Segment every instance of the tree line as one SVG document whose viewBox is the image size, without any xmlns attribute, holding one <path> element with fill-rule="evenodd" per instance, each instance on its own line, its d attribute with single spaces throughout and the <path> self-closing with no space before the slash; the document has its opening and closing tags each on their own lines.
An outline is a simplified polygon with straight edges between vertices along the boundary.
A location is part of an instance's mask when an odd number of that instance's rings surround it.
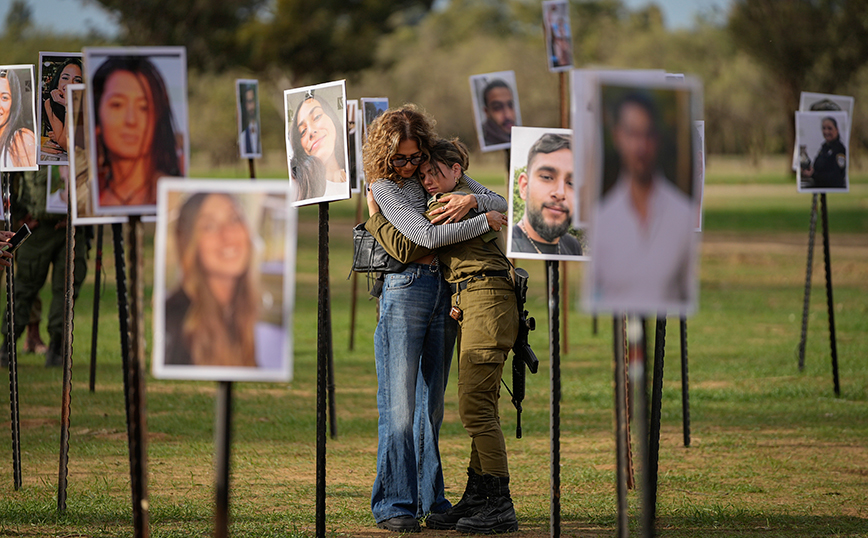
<svg viewBox="0 0 868 538">
<path fill-rule="evenodd" d="M 235 139 L 234 77 L 260 78 L 265 150 L 284 151 L 282 89 L 346 77 L 349 98 L 388 96 L 391 103 L 417 102 L 437 117 L 439 133 L 459 137 L 472 146 L 476 146 L 468 77 L 477 73 L 515 70 L 523 124 L 546 127 L 559 126 L 558 76 L 546 70 L 541 3 L 535 0 L 273 0 L 222 0 L 214 3 L 197 0 L 93 0 L 114 15 L 121 30 L 118 36 L 107 36 L 96 30 L 71 29 L 60 35 L 32 26 L 29 0 L 13 0 L 0 39 L 5 63 L 34 63 L 40 50 L 79 50 L 86 45 L 185 45 L 188 51 L 192 151 L 208 153 L 215 165 L 233 156 Z M 691 29 L 666 29 L 661 10 L 653 4 L 639 10 L 630 10 L 619 0 L 569 1 L 575 66 L 657 69 L 694 74 L 703 81 L 708 153 L 758 156 L 791 151 L 800 90 L 851 95 L 857 98 L 850 143 L 855 164 L 868 141 L 862 104 L 868 96 L 868 39 L 868 13 L 864 0 L 733 0 L 728 12 L 699 16 Z"/>
</svg>

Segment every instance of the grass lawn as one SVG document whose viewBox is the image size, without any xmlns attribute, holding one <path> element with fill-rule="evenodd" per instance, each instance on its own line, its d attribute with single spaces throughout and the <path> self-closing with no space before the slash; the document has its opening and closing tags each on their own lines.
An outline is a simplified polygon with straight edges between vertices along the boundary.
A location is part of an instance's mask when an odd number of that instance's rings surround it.
<svg viewBox="0 0 868 538">
<path fill-rule="evenodd" d="M 666 537 L 868 537 L 868 223 L 868 177 L 855 177 L 850 194 L 829 195 L 835 315 L 842 396 L 833 394 L 821 244 L 818 237 L 813 276 L 805 371 L 799 371 L 796 350 L 800 335 L 810 198 L 796 193 L 792 182 L 772 170 L 755 182 L 749 172 L 711 167 L 706 195 L 699 313 L 689 320 L 691 446 L 683 447 L 678 324 L 671 319 L 667 334 L 657 514 L 658 535 Z M 0 443 L 0 536 L 113 537 L 132 535 L 129 476 L 112 249 L 107 244 L 99 326 L 97 385 L 92 394 L 87 387 L 94 286 L 93 263 L 76 309 L 69 470 L 68 510 L 56 512 L 61 384 L 61 370 L 43 368 L 41 355 L 19 355 L 23 488 L 13 490 L 10 436 Z M 295 380 L 286 384 L 243 383 L 235 384 L 232 478 L 232 535 L 238 537 L 314 537 L 316 388 L 317 208 L 301 209 L 295 317 Z M 561 362 L 561 511 L 563 536 L 614 536 L 616 516 L 611 318 L 599 318 L 599 333 L 593 334 L 591 318 L 576 310 L 583 266 L 571 262 L 560 276 L 568 283 L 562 314 L 569 316 Z M 327 526 L 329 536 L 390 536 L 375 527 L 369 508 L 376 456 L 376 382 L 372 341 L 376 312 L 360 276 L 354 350 L 349 350 L 351 226 L 355 223 L 356 200 L 332 204 L 330 211 L 330 264 L 338 436 L 328 441 Z M 147 376 L 149 498 L 151 537 L 209 536 L 212 532 L 215 383 L 159 381 Z M 521 261 L 531 274 L 529 309 L 539 322 L 530 340 L 541 360 L 540 373 L 529 376 L 522 439 L 514 439 L 515 413 L 505 400 L 500 411 L 510 456 L 512 489 L 523 537 L 549 537 L 549 368 L 543 262 Z M 454 362 L 440 442 L 448 496 L 455 502 L 463 490 L 469 443 L 458 418 Z M 492 186 L 503 185 L 502 173 L 485 169 L 478 177 Z M 146 293 L 149 298 L 153 279 L 151 243 L 147 248 Z M 631 525 L 636 525 L 639 503 L 636 491 L 630 494 Z M 0 407 L 9 410 L 9 391 L 1 390 Z M 423 536 L 453 536 L 457 533 L 423 530 Z"/>
</svg>

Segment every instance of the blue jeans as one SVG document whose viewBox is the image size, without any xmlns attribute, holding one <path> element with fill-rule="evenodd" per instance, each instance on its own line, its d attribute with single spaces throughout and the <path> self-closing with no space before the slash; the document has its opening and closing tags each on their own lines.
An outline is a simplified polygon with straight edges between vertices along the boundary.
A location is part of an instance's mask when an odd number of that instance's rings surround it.
<svg viewBox="0 0 868 538">
<path fill-rule="evenodd" d="M 445 495 L 439 449 L 439 432 L 444 412 L 444 397 L 457 330 L 457 323 L 449 317 L 451 291 L 437 268 L 426 264 L 410 264 L 402 273 L 387 274 L 380 302 L 380 318 L 375 334 L 375 356 L 378 380 L 377 404 L 379 413 L 378 432 L 377 474 L 372 491 L 371 508 L 377 522 L 400 516 L 422 517 L 429 513 L 443 512 L 451 506 Z"/>
</svg>

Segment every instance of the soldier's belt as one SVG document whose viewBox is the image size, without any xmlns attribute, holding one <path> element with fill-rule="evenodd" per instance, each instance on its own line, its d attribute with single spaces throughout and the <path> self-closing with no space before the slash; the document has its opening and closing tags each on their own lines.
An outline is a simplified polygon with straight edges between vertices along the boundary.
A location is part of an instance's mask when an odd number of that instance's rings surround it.
<svg viewBox="0 0 868 538">
<path fill-rule="evenodd" d="M 464 290 L 472 280 L 476 280 L 488 277 L 501 277 L 510 278 L 510 271 L 506 270 L 497 270 L 495 271 L 486 271 L 475 275 L 459 282 L 451 284 L 452 292 L 453 294 Z"/>
</svg>

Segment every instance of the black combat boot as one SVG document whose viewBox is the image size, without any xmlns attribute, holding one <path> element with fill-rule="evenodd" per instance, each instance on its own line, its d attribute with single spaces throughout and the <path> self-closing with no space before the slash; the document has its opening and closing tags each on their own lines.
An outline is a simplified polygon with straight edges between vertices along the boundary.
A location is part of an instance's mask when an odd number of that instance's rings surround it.
<svg viewBox="0 0 868 538">
<path fill-rule="evenodd" d="M 467 469 L 468 478 L 465 490 L 460 501 L 443 513 L 437 514 L 430 514 L 426 520 L 426 526 L 433 529 L 451 530 L 456 528 L 456 524 L 460 519 L 472 515 L 485 504 L 486 498 L 480 491 L 482 484 L 482 475 L 475 473 L 471 467 Z"/>
<path fill-rule="evenodd" d="M 45 367 L 49 368 L 54 367 L 59 367 L 63 366 L 62 345 L 62 341 L 51 337 L 49 346 L 46 354 Z"/>
<path fill-rule="evenodd" d="M 456 530 L 463 533 L 482 534 L 492 534 L 518 531 L 518 524 L 509 489 L 509 477 L 497 477 L 490 475 L 483 475 L 483 491 L 487 497 L 485 505 L 478 511 L 474 515 L 460 519 L 455 526 Z"/>
</svg>

